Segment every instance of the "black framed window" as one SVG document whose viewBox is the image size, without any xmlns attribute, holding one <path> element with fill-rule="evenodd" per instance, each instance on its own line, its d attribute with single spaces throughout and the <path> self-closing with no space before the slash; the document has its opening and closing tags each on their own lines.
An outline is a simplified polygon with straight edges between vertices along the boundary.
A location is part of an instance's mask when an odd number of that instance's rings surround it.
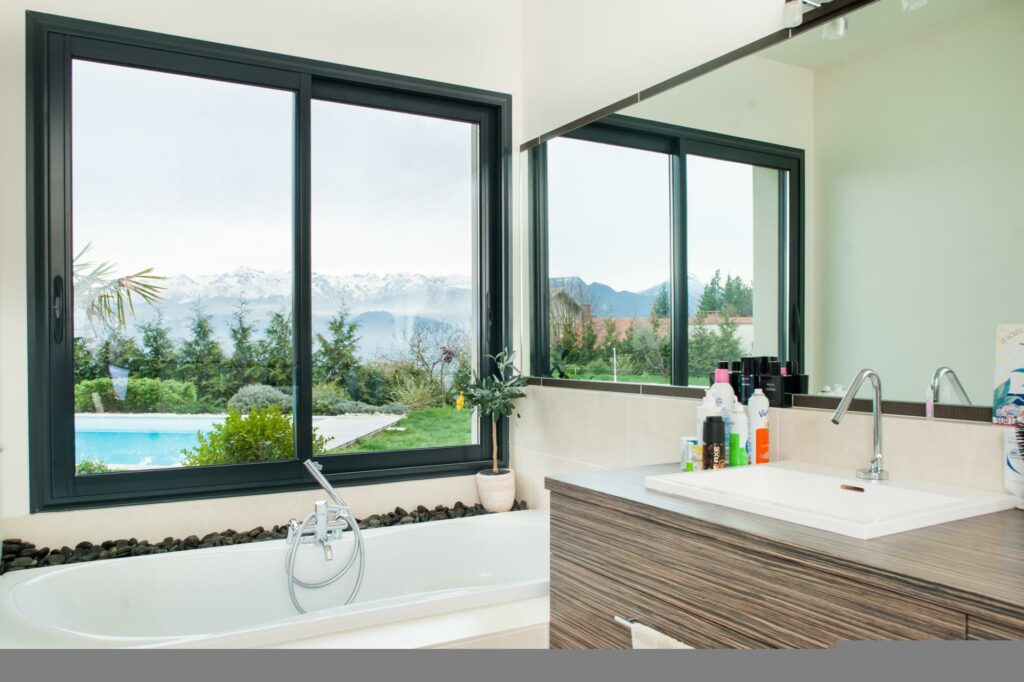
<svg viewBox="0 0 1024 682">
<path fill-rule="evenodd" d="M 32 509 L 47 509 L 308 487 L 300 461 L 316 456 L 335 483 L 466 473 L 480 469 L 491 457 L 477 417 L 454 406 L 459 387 L 475 372 L 491 371 L 488 356 L 506 347 L 510 97 L 500 94 L 104 25 L 29 13 L 29 274 Z"/>
<path fill-rule="evenodd" d="M 803 290 L 803 150 L 617 115 L 613 115 L 530 149 L 533 292 L 532 374 L 580 380 L 671 384 L 679 386 L 708 386 L 710 370 L 721 360 L 736 360 L 745 355 L 767 355 L 802 363 Z"/>
</svg>

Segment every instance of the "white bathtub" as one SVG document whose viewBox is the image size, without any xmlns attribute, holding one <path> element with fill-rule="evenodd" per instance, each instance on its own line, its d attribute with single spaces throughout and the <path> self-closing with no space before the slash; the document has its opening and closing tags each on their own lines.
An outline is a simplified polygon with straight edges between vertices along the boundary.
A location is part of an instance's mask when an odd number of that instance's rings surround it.
<svg viewBox="0 0 1024 682">
<path fill-rule="evenodd" d="M 284 569 L 285 541 L 275 541 L 20 571 L 0 576 L 0 647 L 239 647 L 270 646 L 380 628 L 384 624 L 435 619 L 440 615 L 547 597 L 548 587 L 548 520 L 545 512 L 527 511 L 366 530 L 366 573 L 355 604 L 342 605 L 352 585 L 350 576 L 319 590 L 296 589 L 308 615 L 298 615 L 289 600 Z M 302 545 L 297 562 L 297 574 L 305 580 L 322 579 L 338 568 L 349 554 L 351 539 L 335 543 L 333 562 L 325 563 L 318 547 Z M 403 641 L 391 641 L 387 646 L 400 647 Z"/>
</svg>

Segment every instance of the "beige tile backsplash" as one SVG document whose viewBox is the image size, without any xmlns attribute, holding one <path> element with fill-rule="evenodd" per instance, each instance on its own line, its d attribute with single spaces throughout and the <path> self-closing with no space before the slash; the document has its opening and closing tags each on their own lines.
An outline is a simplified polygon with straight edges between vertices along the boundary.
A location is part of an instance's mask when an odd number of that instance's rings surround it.
<svg viewBox="0 0 1024 682">
<path fill-rule="evenodd" d="M 548 496 L 542 484 L 545 476 L 609 468 L 617 468 L 678 461 L 680 437 L 694 435 L 697 400 L 547 387 L 530 386 L 513 434 L 512 464 L 516 470 L 520 496 L 536 507 L 546 507 Z M 989 424 L 896 417 L 883 418 L 883 444 L 886 469 L 898 475 L 1002 491 L 1002 430 Z M 794 459 L 851 468 L 865 467 L 872 454 L 871 415 L 850 412 L 839 427 L 831 423 L 829 411 L 793 408 L 771 410 L 772 459 Z"/>
</svg>

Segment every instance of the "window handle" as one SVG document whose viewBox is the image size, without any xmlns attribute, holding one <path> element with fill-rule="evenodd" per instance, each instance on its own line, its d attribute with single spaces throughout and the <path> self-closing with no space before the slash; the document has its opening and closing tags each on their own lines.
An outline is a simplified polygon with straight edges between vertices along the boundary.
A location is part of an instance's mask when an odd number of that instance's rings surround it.
<svg viewBox="0 0 1024 682">
<path fill-rule="evenodd" d="M 64 285 L 63 277 L 57 275 L 53 281 L 52 299 L 53 331 L 53 341 L 58 344 L 62 343 L 64 339 L 65 318 Z"/>
</svg>

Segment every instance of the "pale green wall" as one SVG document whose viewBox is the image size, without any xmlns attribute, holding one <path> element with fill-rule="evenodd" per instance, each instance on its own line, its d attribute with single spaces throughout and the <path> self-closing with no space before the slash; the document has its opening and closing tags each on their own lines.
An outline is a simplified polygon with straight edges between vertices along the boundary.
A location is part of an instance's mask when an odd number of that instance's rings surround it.
<svg viewBox="0 0 1024 682">
<path fill-rule="evenodd" d="M 815 292 L 817 322 L 808 341 L 813 366 L 812 387 L 835 382 L 847 384 L 859 368 L 871 366 L 880 372 L 886 398 L 921 401 L 934 368 L 945 363 L 957 371 L 975 403 L 992 404 L 994 330 L 998 323 L 1024 322 L 1024 171 L 1024 3 L 1008 0 L 959 21 L 840 66 L 814 73 L 816 248 L 808 254 L 816 263 L 809 285 Z"/>
</svg>

